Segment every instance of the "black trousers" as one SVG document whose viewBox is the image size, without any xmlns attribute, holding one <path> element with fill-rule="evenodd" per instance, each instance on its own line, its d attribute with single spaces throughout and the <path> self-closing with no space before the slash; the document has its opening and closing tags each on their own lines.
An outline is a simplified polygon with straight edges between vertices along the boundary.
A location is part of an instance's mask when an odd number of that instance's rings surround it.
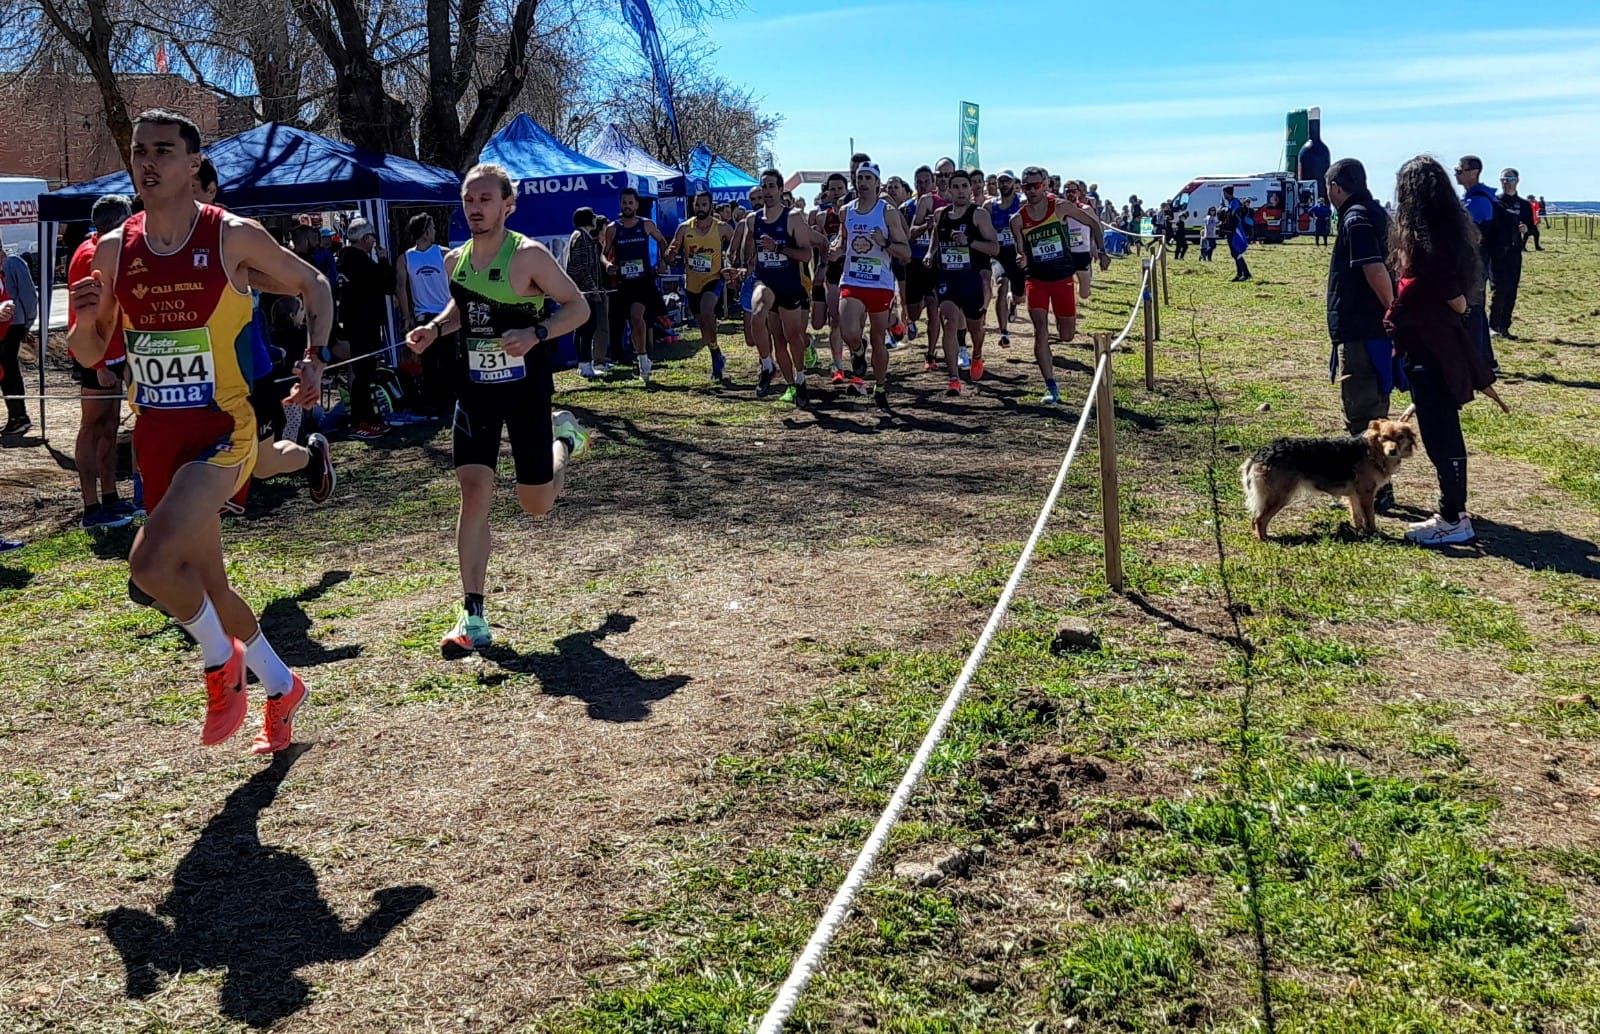
<svg viewBox="0 0 1600 1034">
<path fill-rule="evenodd" d="M 19 359 L 20 350 L 27 333 L 27 328 L 18 317 L 0 339 L 0 367 L 4 367 L 0 379 L 0 392 L 8 396 L 25 394 L 26 389 Z M 7 398 L 6 403 L 8 417 L 12 419 L 24 418 L 28 416 L 24 400 Z"/>
<path fill-rule="evenodd" d="M 453 412 L 457 390 L 456 378 L 457 374 L 456 358 L 457 334 L 441 335 L 421 356 L 421 402 L 424 414 L 434 417 L 449 417 Z M 436 317 L 437 313 L 424 313 L 419 316 L 419 322 L 425 323 Z"/>
<path fill-rule="evenodd" d="M 352 372 L 351 399 L 351 420 L 355 423 L 372 423 L 377 421 L 377 414 L 373 404 L 372 393 L 375 372 L 379 364 L 379 356 L 370 354 L 382 346 L 381 337 L 376 333 L 369 334 L 355 333 L 349 335 L 352 356 L 367 355 L 349 364 Z"/>
<path fill-rule="evenodd" d="M 1524 254 L 1520 248 L 1512 248 L 1496 257 L 1492 272 L 1492 291 L 1489 320 L 1490 327 L 1503 333 L 1510 328 L 1519 288 Z"/>
<path fill-rule="evenodd" d="M 1419 429 L 1429 459 L 1435 469 L 1440 491 L 1437 512 L 1447 520 L 1454 521 L 1467 510 L 1467 451 L 1461 427 L 1459 406 L 1449 397 L 1442 379 L 1434 369 L 1409 363 L 1406 368 Z"/>
</svg>

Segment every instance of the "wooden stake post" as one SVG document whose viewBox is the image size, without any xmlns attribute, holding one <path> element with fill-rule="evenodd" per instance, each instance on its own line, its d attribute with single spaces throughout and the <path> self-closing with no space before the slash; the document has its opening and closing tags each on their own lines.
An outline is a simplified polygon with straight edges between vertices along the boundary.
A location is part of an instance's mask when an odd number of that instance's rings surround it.
<svg viewBox="0 0 1600 1034">
<path fill-rule="evenodd" d="M 1117 467 L 1111 363 L 1108 357 L 1111 335 L 1097 332 L 1094 336 L 1096 365 L 1105 360 L 1105 370 L 1095 397 L 1101 474 L 1104 550 L 1106 576 L 1109 587 L 1116 592 L 1123 592 L 1124 580 L 1120 541 L 1119 489 Z"/>
<path fill-rule="evenodd" d="M 1167 247 L 1164 242 L 1159 253 L 1162 294 L 1162 304 L 1170 307 L 1170 293 L 1168 283 L 1168 262 Z"/>
<path fill-rule="evenodd" d="M 1154 346 L 1155 326 L 1153 306 L 1146 302 L 1143 311 L 1143 332 L 1145 384 L 1147 391 L 1154 391 Z M 1144 269 L 1147 273 L 1152 268 L 1148 259 L 1144 264 Z"/>
</svg>

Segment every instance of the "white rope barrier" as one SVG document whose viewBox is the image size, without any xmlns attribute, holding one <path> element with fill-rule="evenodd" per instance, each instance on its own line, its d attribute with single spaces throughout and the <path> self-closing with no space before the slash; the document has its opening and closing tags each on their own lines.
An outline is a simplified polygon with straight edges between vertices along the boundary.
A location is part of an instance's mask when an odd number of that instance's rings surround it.
<svg viewBox="0 0 1600 1034">
<path fill-rule="evenodd" d="M 901 780 L 866 841 L 761 1022 L 757 1034 L 780 1034 L 840 927 L 848 917 L 855 900 L 912 795 L 955 712 L 964 697 L 1006 613 L 1050 517 L 1080 445 L 1094 406 L 1094 398 L 1112 356 L 1126 339 L 1151 290 L 1153 264 L 1145 269 L 1135 304 L 1124 327 L 1096 365 L 1082 411 L 1060 467 L 1031 532 L 989 618 L 960 673 Z"/>
</svg>

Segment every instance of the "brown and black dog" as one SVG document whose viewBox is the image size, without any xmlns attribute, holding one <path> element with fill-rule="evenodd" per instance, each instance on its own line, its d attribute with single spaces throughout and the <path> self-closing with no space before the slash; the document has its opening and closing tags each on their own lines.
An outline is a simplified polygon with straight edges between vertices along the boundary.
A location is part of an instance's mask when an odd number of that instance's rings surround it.
<svg viewBox="0 0 1600 1034">
<path fill-rule="evenodd" d="M 1320 492 L 1346 499 L 1355 528 L 1368 534 L 1376 531 L 1375 495 L 1382 486 L 1388 484 L 1402 461 L 1415 453 L 1419 436 L 1412 426 L 1399 420 L 1374 420 L 1360 437 L 1316 438 L 1280 438 L 1261 448 L 1240 467 L 1246 503 L 1252 520 L 1251 529 L 1258 539 L 1266 541 L 1269 521 L 1299 495 Z"/>
</svg>

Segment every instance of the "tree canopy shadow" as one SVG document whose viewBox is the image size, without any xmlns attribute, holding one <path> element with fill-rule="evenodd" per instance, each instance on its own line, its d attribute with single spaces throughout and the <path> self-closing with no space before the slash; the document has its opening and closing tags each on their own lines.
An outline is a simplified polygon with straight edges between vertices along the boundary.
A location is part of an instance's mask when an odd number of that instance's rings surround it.
<svg viewBox="0 0 1600 1034">
<path fill-rule="evenodd" d="M 574 696 L 585 702 L 589 718 L 619 723 L 643 721 L 650 716 L 652 703 L 670 696 L 691 681 L 687 675 L 670 675 L 658 678 L 646 678 L 637 673 L 627 661 L 601 650 L 599 642 L 609 635 L 627 632 L 637 618 L 613 611 L 595 630 L 575 633 L 556 640 L 554 652 L 521 654 L 504 646 L 490 646 L 479 653 L 508 673 L 531 674 L 539 680 L 543 694 L 551 696 Z M 483 681 L 491 684 L 504 676 L 491 676 Z"/>
<path fill-rule="evenodd" d="M 298 745 L 275 756 L 271 764 L 234 790 L 174 871 L 171 891 L 153 913 L 118 907 L 102 920 L 108 937 L 122 957 L 126 972 L 125 994 L 142 1000 L 158 991 L 160 978 L 209 968 L 225 971 L 218 1005 L 223 1016 L 261 1029 L 293 1015 L 309 1001 L 310 986 L 296 974 L 304 966 L 361 959 L 436 894 L 429 886 L 409 885 L 385 888 L 373 894 L 374 909 L 348 929 L 319 893 L 317 874 L 305 860 L 289 851 L 261 844 L 259 833 L 260 814 L 272 804 L 289 770 L 309 746 Z"/>
</svg>

